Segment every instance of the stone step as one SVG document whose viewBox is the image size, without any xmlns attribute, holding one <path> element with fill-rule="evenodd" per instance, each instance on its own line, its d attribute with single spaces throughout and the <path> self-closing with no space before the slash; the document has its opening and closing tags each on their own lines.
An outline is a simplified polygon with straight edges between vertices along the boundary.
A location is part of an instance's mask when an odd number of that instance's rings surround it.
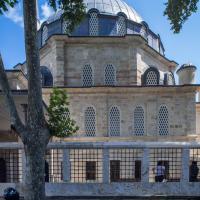
<svg viewBox="0 0 200 200">
<path fill-rule="evenodd" d="M 119 197 L 121 196 L 117 197 L 107 197 L 101 196 L 103 197 L 48 197 L 47 200 L 200 200 L 200 197 L 175 197 L 159 196 L 143 197 Z"/>
</svg>

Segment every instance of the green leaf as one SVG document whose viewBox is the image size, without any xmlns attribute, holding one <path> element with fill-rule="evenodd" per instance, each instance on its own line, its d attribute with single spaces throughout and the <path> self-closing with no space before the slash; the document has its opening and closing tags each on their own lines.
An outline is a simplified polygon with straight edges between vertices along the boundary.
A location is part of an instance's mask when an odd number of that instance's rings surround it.
<svg viewBox="0 0 200 200">
<path fill-rule="evenodd" d="M 68 106 L 69 106 L 68 97 L 65 90 L 58 89 L 54 88 L 52 93 L 50 95 L 50 101 L 49 105 L 47 109 L 48 113 L 47 116 L 48 120 L 47 120 L 51 135 L 53 136 L 60 137 L 68 137 L 76 133 L 79 129 L 79 128 L 74 120 L 70 118 L 70 114 Z"/>
<path fill-rule="evenodd" d="M 168 0 L 168 1 L 166 4 L 165 2 L 166 8 L 164 12 L 164 14 L 166 17 L 167 15 L 171 25 L 171 29 L 175 32 L 173 33 L 179 33 L 182 28 L 183 25 L 193 13 L 197 12 L 198 8 L 197 5 L 199 1 L 200 0 Z"/>
</svg>

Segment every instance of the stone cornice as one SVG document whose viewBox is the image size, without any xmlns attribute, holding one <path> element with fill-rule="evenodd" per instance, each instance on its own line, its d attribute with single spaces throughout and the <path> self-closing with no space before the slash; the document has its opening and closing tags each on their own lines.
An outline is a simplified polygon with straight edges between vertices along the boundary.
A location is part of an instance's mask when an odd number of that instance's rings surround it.
<svg viewBox="0 0 200 200">
<path fill-rule="evenodd" d="M 164 94 L 168 95 L 170 93 L 179 93 L 179 94 L 183 93 L 184 95 L 187 93 L 189 94 L 194 93 L 198 91 L 200 91 L 200 85 L 186 85 L 182 86 L 157 86 L 153 87 L 133 86 L 126 86 L 116 87 L 118 86 L 112 87 L 96 87 L 86 88 L 78 87 L 74 88 L 68 87 L 61 87 L 62 89 L 66 89 L 66 91 L 70 94 L 98 94 L 96 93 L 105 94 L 122 94 L 126 93 L 135 94 L 142 94 L 146 93 L 155 94 Z M 53 88 L 43 88 L 43 95 L 51 93 L 52 89 Z"/>
</svg>

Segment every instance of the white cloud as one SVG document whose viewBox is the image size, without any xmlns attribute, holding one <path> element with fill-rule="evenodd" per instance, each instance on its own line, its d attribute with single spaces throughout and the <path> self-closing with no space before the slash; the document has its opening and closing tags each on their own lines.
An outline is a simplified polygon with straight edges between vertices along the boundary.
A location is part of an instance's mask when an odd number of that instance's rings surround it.
<svg viewBox="0 0 200 200">
<path fill-rule="evenodd" d="M 4 14 L 5 17 L 11 20 L 15 23 L 21 26 L 22 27 L 24 27 L 23 21 L 23 17 L 21 5 L 19 4 L 17 5 L 13 8 L 8 8 L 10 9 L 6 12 Z M 40 6 L 41 10 L 41 15 L 40 19 L 37 20 L 40 20 L 40 24 L 41 24 L 48 18 L 52 15 L 54 14 L 54 13 L 53 9 L 49 6 L 47 2 L 46 2 Z"/>
<path fill-rule="evenodd" d="M 24 24 L 23 23 L 23 18 L 21 9 L 19 5 L 18 5 L 13 8 L 9 8 L 7 12 L 5 12 L 5 17 L 6 17 L 11 20 L 15 23 L 21 26 L 22 28 Z"/>
<path fill-rule="evenodd" d="M 54 14 L 54 12 L 52 8 L 46 3 L 48 2 L 45 2 L 45 3 L 41 5 L 42 14 L 41 12 L 41 14 L 42 18 L 40 19 L 41 23 L 43 22 L 52 15 Z"/>
</svg>

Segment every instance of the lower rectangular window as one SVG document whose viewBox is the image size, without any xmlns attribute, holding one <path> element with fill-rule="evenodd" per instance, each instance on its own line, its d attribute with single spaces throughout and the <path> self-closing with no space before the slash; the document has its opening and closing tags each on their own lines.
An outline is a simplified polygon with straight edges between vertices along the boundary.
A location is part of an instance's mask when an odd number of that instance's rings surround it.
<svg viewBox="0 0 200 200">
<path fill-rule="evenodd" d="M 86 161 L 86 180 L 96 180 L 96 162 L 94 161 Z"/>
</svg>

